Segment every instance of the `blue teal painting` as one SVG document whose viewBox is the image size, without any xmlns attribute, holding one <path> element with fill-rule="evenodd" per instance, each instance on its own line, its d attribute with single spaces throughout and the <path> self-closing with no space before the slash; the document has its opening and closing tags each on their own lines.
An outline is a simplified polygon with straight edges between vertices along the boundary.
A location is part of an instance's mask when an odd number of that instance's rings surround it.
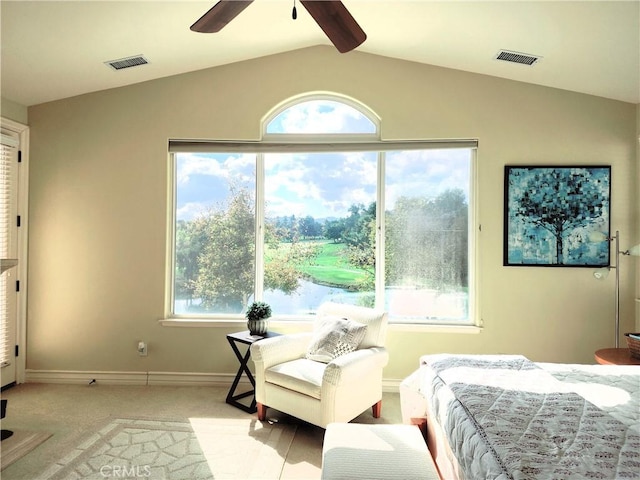
<svg viewBox="0 0 640 480">
<path fill-rule="evenodd" d="M 554 167 L 532 166 L 505 166 L 504 266 L 604 267 L 609 265 L 610 253 L 610 242 L 595 239 L 609 237 L 610 219 L 611 166 L 580 166 Z"/>
</svg>

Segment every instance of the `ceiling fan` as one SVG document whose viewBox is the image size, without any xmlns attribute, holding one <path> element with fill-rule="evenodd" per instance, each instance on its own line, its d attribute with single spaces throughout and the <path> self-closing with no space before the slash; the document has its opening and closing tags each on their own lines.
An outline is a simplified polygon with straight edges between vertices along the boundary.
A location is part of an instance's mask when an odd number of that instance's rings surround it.
<svg viewBox="0 0 640 480">
<path fill-rule="evenodd" d="M 335 46 L 340 53 L 344 53 L 354 49 L 366 40 L 366 34 L 340 0 L 300 0 L 301 3 Z M 252 0 L 220 0 L 189 28 L 193 31 L 204 33 L 217 33 L 254 1 Z M 295 2 L 292 18 L 296 18 Z"/>
</svg>

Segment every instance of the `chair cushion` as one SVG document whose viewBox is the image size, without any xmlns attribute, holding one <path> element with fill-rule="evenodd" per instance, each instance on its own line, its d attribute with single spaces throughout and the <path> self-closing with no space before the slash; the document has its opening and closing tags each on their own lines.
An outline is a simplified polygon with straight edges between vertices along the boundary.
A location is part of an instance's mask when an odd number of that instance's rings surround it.
<svg viewBox="0 0 640 480">
<path fill-rule="evenodd" d="M 346 318 L 367 325 L 367 330 L 364 338 L 359 347 L 360 349 L 372 347 L 376 346 L 381 347 L 385 346 L 386 333 L 387 329 L 387 313 L 383 310 L 368 308 L 354 305 L 342 304 L 331 302 L 324 302 L 318 309 L 318 315 L 316 322 L 322 321 L 322 318 L 328 316 L 336 316 L 342 318 Z"/>
<path fill-rule="evenodd" d="M 315 398 L 320 399 L 321 388 L 323 376 L 326 364 L 303 358 L 273 366 L 265 371 L 265 382 L 277 385 Z"/>
<path fill-rule="evenodd" d="M 317 323 L 310 346 L 306 354 L 306 358 L 315 361 L 327 363 L 341 355 L 355 351 L 362 341 L 366 333 L 367 326 L 363 324 L 344 318 L 330 316 L 322 317 L 322 322 Z"/>
</svg>

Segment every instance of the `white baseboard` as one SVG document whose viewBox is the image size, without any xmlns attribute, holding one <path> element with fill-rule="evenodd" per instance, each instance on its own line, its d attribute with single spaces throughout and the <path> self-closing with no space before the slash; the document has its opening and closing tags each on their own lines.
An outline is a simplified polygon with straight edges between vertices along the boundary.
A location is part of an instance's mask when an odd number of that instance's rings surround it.
<svg viewBox="0 0 640 480">
<path fill-rule="evenodd" d="M 384 392 L 392 393 L 396 393 L 399 391 L 399 387 L 402 380 L 394 379 L 383 379 L 382 386 L 383 393 Z"/>
<path fill-rule="evenodd" d="M 215 374 L 188 372 L 149 372 L 148 385 L 177 386 L 219 386 L 230 387 L 236 374 Z M 249 384 L 249 380 L 244 375 L 240 380 L 240 384 Z"/>
<path fill-rule="evenodd" d="M 168 386 L 221 386 L 228 387 L 232 384 L 235 374 L 217 374 L 190 372 L 124 372 L 43 370 L 36 370 L 26 369 L 25 382 L 30 383 L 77 384 L 89 384 L 93 381 L 98 384 L 113 385 L 145 385 Z M 398 392 L 401 380 L 389 379 L 383 379 L 383 392 Z M 244 376 L 240 379 L 240 384 L 249 384 L 248 379 Z"/>
<path fill-rule="evenodd" d="M 89 371 L 40 370 L 35 370 L 27 369 L 25 373 L 25 383 L 32 383 L 76 384 L 89 384 L 93 381 L 105 384 L 114 385 L 147 385 L 147 372 L 121 372 L 99 371 L 95 372 Z"/>
<path fill-rule="evenodd" d="M 169 386 L 173 385 L 190 386 L 230 386 L 235 375 L 227 374 L 210 374 L 186 372 L 116 372 L 94 371 L 28 370 L 25 376 L 25 383 L 85 384 L 89 384 L 93 381 L 100 384 L 113 385 L 158 385 Z M 243 377 L 240 383 L 249 383 L 248 379 Z"/>
</svg>

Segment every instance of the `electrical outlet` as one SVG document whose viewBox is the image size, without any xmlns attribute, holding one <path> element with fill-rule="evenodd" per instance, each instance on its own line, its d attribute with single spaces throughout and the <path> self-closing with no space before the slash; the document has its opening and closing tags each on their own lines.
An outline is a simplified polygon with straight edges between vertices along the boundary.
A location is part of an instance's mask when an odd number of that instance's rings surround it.
<svg viewBox="0 0 640 480">
<path fill-rule="evenodd" d="M 147 356 L 147 346 L 146 342 L 142 341 L 141 340 L 138 344 L 138 346 L 137 350 L 139 354 L 139 356 Z"/>
</svg>

